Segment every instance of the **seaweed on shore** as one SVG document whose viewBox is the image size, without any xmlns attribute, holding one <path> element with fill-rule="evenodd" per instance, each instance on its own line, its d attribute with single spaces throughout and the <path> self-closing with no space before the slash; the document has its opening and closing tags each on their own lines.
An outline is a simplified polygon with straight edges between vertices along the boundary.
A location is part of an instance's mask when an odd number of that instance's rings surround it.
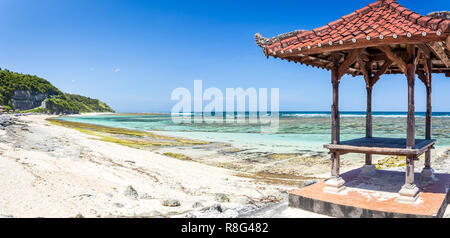
<svg viewBox="0 0 450 238">
<path fill-rule="evenodd" d="M 190 157 L 183 154 L 178 153 L 166 152 L 164 153 L 163 154 L 163 155 L 173 158 L 181 160 L 191 161 L 193 159 L 191 158 Z"/>
<path fill-rule="evenodd" d="M 292 186 L 298 187 L 302 187 L 305 182 L 308 181 L 314 180 L 318 180 L 318 178 L 314 177 L 300 176 L 289 174 L 282 174 L 266 172 L 246 173 L 241 173 L 236 173 L 235 175 L 240 177 L 253 179 L 258 182 L 266 183 L 271 184 L 276 184 Z"/>
<path fill-rule="evenodd" d="M 110 142 L 134 148 L 142 149 L 150 147 L 179 146 L 183 146 L 202 145 L 209 144 L 209 142 L 198 141 L 182 138 L 160 135 L 149 132 L 103 126 L 83 123 L 67 121 L 51 118 L 46 120 L 55 125 L 61 126 L 77 130 L 86 134 L 97 137 L 95 139 L 107 142 Z"/>
</svg>

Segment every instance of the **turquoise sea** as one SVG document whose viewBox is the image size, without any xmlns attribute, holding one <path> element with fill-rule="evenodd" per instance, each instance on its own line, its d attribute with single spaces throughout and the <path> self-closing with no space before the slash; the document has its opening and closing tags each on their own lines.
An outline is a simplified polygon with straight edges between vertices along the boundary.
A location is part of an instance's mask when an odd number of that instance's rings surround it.
<svg viewBox="0 0 450 238">
<path fill-rule="evenodd" d="M 130 129 L 156 132 L 162 134 L 200 140 L 231 143 L 233 146 L 254 151 L 284 153 L 293 153 L 309 151 L 324 151 L 322 145 L 330 142 L 331 123 L 330 118 L 330 112 L 280 112 L 278 131 L 271 133 L 262 133 L 260 124 L 240 123 L 174 123 L 170 114 L 153 115 L 143 114 L 112 114 L 106 115 L 61 117 L 63 120 Z M 383 137 L 395 137 L 402 138 L 406 137 L 406 112 L 373 112 L 373 130 L 374 136 Z M 341 112 L 341 141 L 365 136 L 365 112 Z M 450 112 L 434 112 L 432 122 L 433 138 L 438 140 L 437 147 L 450 147 Z M 425 126 L 425 113 L 416 111 L 416 138 L 424 138 Z"/>
</svg>

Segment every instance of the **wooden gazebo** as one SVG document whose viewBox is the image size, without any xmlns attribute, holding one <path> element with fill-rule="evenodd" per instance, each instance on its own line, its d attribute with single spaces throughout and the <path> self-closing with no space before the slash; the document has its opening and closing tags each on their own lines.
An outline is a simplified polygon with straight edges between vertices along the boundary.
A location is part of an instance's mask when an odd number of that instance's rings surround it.
<svg viewBox="0 0 450 238">
<path fill-rule="evenodd" d="M 337 193 L 343 192 L 345 187 L 339 171 L 340 163 L 340 155 L 348 153 L 362 153 L 366 155 L 365 165 L 362 169 L 362 175 L 369 176 L 376 171 L 372 163 L 372 154 L 393 155 L 406 155 L 406 183 L 399 192 L 398 202 L 415 202 L 418 196 L 418 189 L 414 182 L 414 162 L 421 154 L 425 153 L 425 167 L 422 172 L 422 177 L 432 177 L 430 158 L 430 151 L 435 143 L 431 136 L 431 120 L 432 116 L 431 103 L 432 73 L 443 73 L 450 78 L 450 26 L 450 12 L 436 12 L 423 16 L 411 11 L 400 5 L 394 0 L 379 0 L 371 4 L 324 26 L 311 31 L 299 30 L 270 38 L 264 38 L 259 33 L 255 35 L 256 42 L 262 49 L 266 57 L 272 57 L 325 69 L 331 70 L 331 80 L 333 87 L 333 103 L 331 108 L 332 134 L 331 143 L 323 146 L 330 150 L 332 164 L 331 173 L 332 177 L 326 181 L 324 192 Z M 407 132 L 406 139 L 398 138 L 380 138 L 372 137 L 372 113 L 371 109 L 372 89 L 382 74 L 406 74 L 408 89 L 408 103 Z M 367 97 L 366 137 L 347 141 L 340 141 L 339 86 L 340 80 L 345 73 L 354 76 L 362 75 L 366 83 Z M 424 139 L 415 139 L 415 123 L 414 90 L 416 73 L 426 87 L 427 95 L 426 134 Z"/>
</svg>

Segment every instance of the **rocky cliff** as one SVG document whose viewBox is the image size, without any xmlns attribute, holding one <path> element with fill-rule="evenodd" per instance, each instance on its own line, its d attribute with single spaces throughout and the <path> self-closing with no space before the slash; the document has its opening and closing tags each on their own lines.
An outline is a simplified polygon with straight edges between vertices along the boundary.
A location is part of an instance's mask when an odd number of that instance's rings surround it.
<svg viewBox="0 0 450 238">
<path fill-rule="evenodd" d="M 92 112 L 114 112 L 108 105 L 98 100 L 78 95 L 64 93 L 54 86 L 48 81 L 42 78 L 32 75 L 23 74 L 9 71 L 9 70 L 0 69 L 0 104 L 9 110 L 13 110 L 31 112 L 41 113 L 45 112 L 49 113 L 64 114 Z"/>
<path fill-rule="evenodd" d="M 44 99 L 45 100 L 48 96 L 48 95 L 44 93 L 40 93 L 36 91 L 20 90 L 16 90 L 11 98 L 12 100 L 12 104 L 15 109 L 22 110 L 29 110 L 38 107 L 43 106 Z"/>
</svg>

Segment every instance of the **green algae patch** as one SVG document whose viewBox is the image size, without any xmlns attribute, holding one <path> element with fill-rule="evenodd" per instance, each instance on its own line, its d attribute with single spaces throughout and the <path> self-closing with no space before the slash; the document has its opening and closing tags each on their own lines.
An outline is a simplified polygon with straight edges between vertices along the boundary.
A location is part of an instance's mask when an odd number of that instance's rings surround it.
<svg viewBox="0 0 450 238">
<path fill-rule="evenodd" d="M 282 174 L 266 172 L 257 172 L 255 173 L 236 173 L 235 175 L 240 177 L 253 179 L 257 182 L 272 184 L 288 185 L 289 186 L 302 187 L 305 181 L 316 180 L 319 178 L 303 176 L 299 176 L 291 174 Z"/>
<path fill-rule="evenodd" d="M 398 167 L 402 167 L 406 165 L 406 157 L 404 156 L 390 156 L 383 159 L 378 160 L 378 161 L 375 165 L 377 170 L 378 169 L 393 168 Z"/>
<path fill-rule="evenodd" d="M 134 130 L 96 125 L 76 122 L 65 121 L 52 118 L 47 119 L 51 124 L 77 130 L 83 133 L 90 135 L 95 136 L 93 139 L 114 143 L 134 148 L 141 149 L 152 147 L 177 146 L 185 146 L 200 145 L 211 144 L 208 142 L 198 141 L 187 139 L 168 136 L 159 135 L 149 132 Z"/>
<path fill-rule="evenodd" d="M 173 158 L 181 160 L 192 161 L 192 157 L 191 159 L 189 156 L 182 154 L 178 153 L 166 152 L 164 153 L 163 154 L 163 155 Z"/>
<path fill-rule="evenodd" d="M 281 160 L 290 159 L 298 156 L 297 154 L 289 153 L 276 153 L 268 155 L 268 158 L 274 160 Z"/>
</svg>

